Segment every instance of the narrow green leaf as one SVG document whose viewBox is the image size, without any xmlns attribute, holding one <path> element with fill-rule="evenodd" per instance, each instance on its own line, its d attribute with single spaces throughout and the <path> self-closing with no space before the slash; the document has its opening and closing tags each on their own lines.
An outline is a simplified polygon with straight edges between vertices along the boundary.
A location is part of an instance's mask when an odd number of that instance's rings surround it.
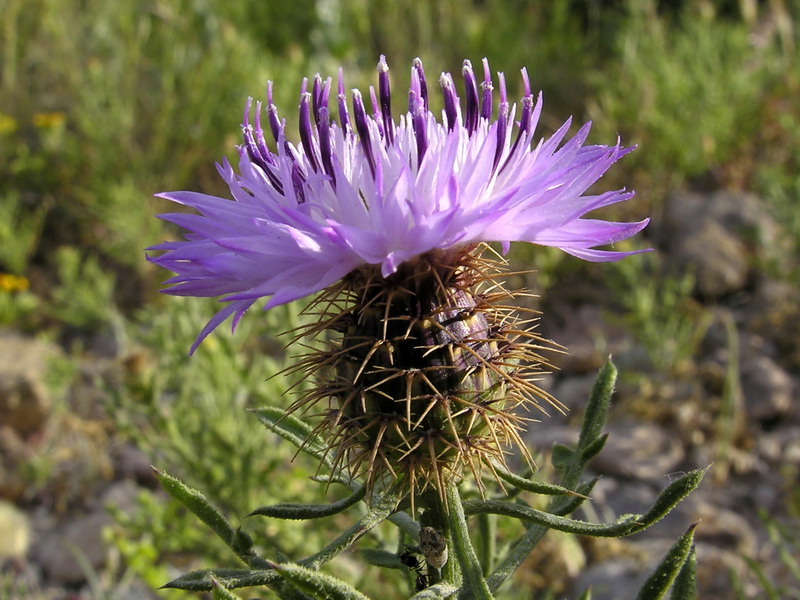
<svg viewBox="0 0 800 600">
<path fill-rule="evenodd" d="M 324 444 L 311 436 L 313 429 L 309 424 L 292 414 L 288 414 L 285 410 L 270 406 L 250 410 L 266 427 L 284 439 L 294 444 L 297 448 L 322 462 L 331 469 L 332 462 Z"/>
<path fill-rule="evenodd" d="M 601 452 L 607 442 L 608 434 L 603 434 L 591 443 L 586 446 L 580 453 L 580 457 L 583 464 L 587 463 Z"/>
<path fill-rule="evenodd" d="M 573 463 L 575 456 L 575 452 L 572 448 L 560 443 L 555 443 L 552 448 L 551 462 L 558 471 L 564 471 Z"/>
<path fill-rule="evenodd" d="M 528 522 L 569 533 L 599 537 L 620 537 L 628 534 L 637 526 L 640 521 L 639 515 L 627 515 L 612 523 L 595 523 L 571 519 L 522 505 L 494 500 L 470 500 L 463 503 L 465 515 L 475 515 L 483 513 L 490 513 L 513 517 Z"/>
<path fill-rule="evenodd" d="M 697 560 L 695 547 L 692 545 L 690 552 L 684 563 L 673 584 L 670 600 L 693 600 L 697 599 L 696 576 Z"/>
<path fill-rule="evenodd" d="M 253 538 L 247 533 L 240 528 L 242 527 L 237 527 L 234 532 L 230 546 L 239 557 L 250 553 L 254 546 Z"/>
<path fill-rule="evenodd" d="M 447 505 L 449 528 L 453 547 L 451 560 L 456 560 L 459 565 L 463 579 L 462 592 L 465 596 L 473 600 L 492 600 L 493 598 L 484 576 L 482 567 L 472 546 L 466 521 L 463 505 L 457 485 L 451 482 L 445 486 L 445 498 Z"/>
<path fill-rule="evenodd" d="M 359 538 L 390 516 L 395 510 L 400 499 L 387 493 L 385 496 L 375 498 L 367 513 L 353 526 L 342 534 L 327 546 L 314 555 L 299 562 L 310 569 L 318 569 L 325 563 L 347 549 Z"/>
<path fill-rule="evenodd" d="M 451 584 L 442 582 L 429 587 L 413 595 L 410 600 L 445 600 L 457 594 L 459 589 Z"/>
<path fill-rule="evenodd" d="M 154 468 L 154 472 L 164 488 L 170 495 L 186 507 L 217 534 L 230 547 L 234 537 L 234 529 L 220 511 L 209 502 L 201 492 L 186 485 L 176 478 L 169 475 L 164 472 Z"/>
<path fill-rule="evenodd" d="M 519 476 L 505 469 L 499 465 L 494 465 L 494 469 L 501 479 L 522 490 L 544 495 L 562 496 L 580 496 L 580 494 L 561 486 L 555 484 L 527 479 Z"/>
<path fill-rule="evenodd" d="M 359 550 L 358 553 L 368 564 L 383 568 L 400 569 L 398 570 L 406 569 L 406 566 L 402 562 L 397 554 L 383 550 L 367 548 Z"/>
<path fill-rule="evenodd" d="M 574 512 L 589 498 L 592 491 L 601 477 L 598 476 L 587 482 L 582 483 L 576 487 L 575 495 L 569 498 L 559 497 L 551 502 L 548 512 L 560 516 L 566 516 Z"/>
<path fill-rule="evenodd" d="M 212 600 L 241 600 L 241 598 L 233 593 L 223 586 L 217 580 L 212 577 Z"/>
<path fill-rule="evenodd" d="M 682 500 L 699 485 L 705 473 L 709 467 L 704 467 L 687 473 L 671 483 L 661 492 L 650 509 L 639 519 L 639 523 L 633 532 L 639 532 L 659 521 L 667 514 Z"/>
<path fill-rule="evenodd" d="M 476 552 L 483 570 L 484 576 L 488 576 L 494 569 L 495 558 L 497 554 L 496 542 L 497 538 L 497 522 L 496 515 L 485 513 L 478 516 L 478 535 L 476 536 L 477 548 Z"/>
<path fill-rule="evenodd" d="M 299 589 L 315 598 L 322 600 L 369 600 L 367 597 L 345 582 L 332 576 L 292 563 L 273 564 L 272 568 L 286 580 Z"/>
<path fill-rule="evenodd" d="M 312 504 L 284 503 L 261 507 L 253 511 L 249 516 L 263 516 L 284 519 L 300 520 L 320 518 L 335 515 L 347 509 L 363 499 L 366 494 L 366 487 L 361 485 L 353 494 L 339 501 L 329 504 Z"/>
<path fill-rule="evenodd" d="M 527 531 L 521 540 L 520 539 L 501 563 L 487 579 L 487 583 L 491 592 L 495 592 L 500 588 L 524 561 L 530 554 L 532 550 L 544 536 L 549 531 L 547 527 L 539 525 L 532 525 Z"/>
<path fill-rule="evenodd" d="M 579 600 L 591 600 L 591 588 L 590 588 L 586 590 L 585 590 L 583 594 L 577 599 Z"/>
<path fill-rule="evenodd" d="M 223 569 L 206 569 L 192 572 L 182 575 L 161 587 L 165 589 L 178 589 L 190 591 L 212 591 L 215 580 L 229 590 L 233 589 L 266 585 L 281 579 L 275 571 L 271 570 Z"/>
<path fill-rule="evenodd" d="M 784 600 L 775 586 L 770 580 L 763 567 L 758 561 L 748 556 L 744 556 L 743 558 L 750 569 L 757 579 L 763 591 L 763 598 L 766 600 Z"/>
<path fill-rule="evenodd" d="M 694 533 L 698 523 L 694 523 L 678 540 L 668 551 L 662 561 L 645 583 L 637 596 L 637 600 L 659 600 L 663 598 L 675 580 L 688 558 L 693 547 Z"/>
<path fill-rule="evenodd" d="M 596 441 L 599 437 L 606 420 L 607 414 L 617 377 L 617 369 L 609 359 L 603 366 L 598 374 L 591 392 L 584 416 L 578 443 L 578 449 L 584 450 Z"/>
</svg>

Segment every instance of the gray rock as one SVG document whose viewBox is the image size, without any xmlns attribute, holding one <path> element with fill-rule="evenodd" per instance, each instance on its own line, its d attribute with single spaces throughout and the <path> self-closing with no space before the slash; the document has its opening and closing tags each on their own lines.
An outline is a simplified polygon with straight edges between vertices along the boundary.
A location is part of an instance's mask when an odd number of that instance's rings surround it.
<svg viewBox="0 0 800 600">
<path fill-rule="evenodd" d="M 688 271 L 696 274 L 695 292 L 706 298 L 716 298 L 741 290 L 748 281 L 754 260 L 780 255 L 781 231 L 761 200 L 753 195 L 720 191 L 710 195 L 687 192 L 674 193 L 666 199 L 662 226 L 659 236 L 668 253 L 668 260 L 675 271 L 682 272 Z"/>
<path fill-rule="evenodd" d="M 745 410 L 748 418 L 760 422 L 775 420 L 787 413 L 791 405 L 794 391 L 794 384 L 789 375 L 769 357 L 761 355 L 743 361 L 741 367 L 741 387 Z"/>
<path fill-rule="evenodd" d="M 111 484 L 100 493 L 94 510 L 87 514 L 72 517 L 67 521 L 55 523 L 52 518 L 38 519 L 39 538 L 35 541 L 32 551 L 33 557 L 40 566 L 49 584 L 66 585 L 79 585 L 87 581 L 87 567 L 95 571 L 101 571 L 106 565 L 109 550 L 106 546 L 103 536 L 103 530 L 114 523 L 107 508 L 111 505 L 124 512 L 133 513 L 138 507 L 137 499 L 140 489 L 135 483 L 128 479 Z"/>
<path fill-rule="evenodd" d="M 589 373 L 589 374 L 560 378 L 550 391 L 554 397 L 566 406 L 570 410 L 567 414 L 562 416 L 558 411 L 552 410 L 547 410 L 559 424 L 565 423 L 567 419 L 574 418 L 578 418 L 588 401 L 589 396 L 595 381 L 597 375 Z"/>
<path fill-rule="evenodd" d="M 68 522 L 61 525 L 38 540 L 34 547 L 34 555 L 50 584 L 79 585 L 88 579 L 85 566 L 95 570 L 100 570 L 106 562 L 107 550 L 103 541 L 103 529 L 112 523 L 110 516 L 104 511 L 73 518 Z"/>
<path fill-rule="evenodd" d="M 9 427 L 21 435 L 26 436 L 42 429 L 50 413 L 51 401 L 44 383 L 44 376 L 47 371 L 49 360 L 58 353 L 56 347 L 34 339 L 26 338 L 4 330 L 0 334 L 0 413 L 2 417 L 2 425 Z"/>
<path fill-rule="evenodd" d="M 571 307 L 562 307 L 563 327 L 549 326 L 548 335 L 567 350 L 565 353 L 547 353 L 547 360 L 564 374 L 590 374 L 595 375 L 608 358 L 609 354 L 620 355 L 626 353 L 632 342 L 622 326 L 609 323 L 603 314 L 600 306 L 585 304 L 575 309 Z"/>
<path fill-rule="evenodd" d="M 604 449 L 590 464 L 591 469 L 601 474 L 650 482 L 660 482 L 665 475 L 674 471 L 685 456 L 683 446 L 680 441 L 666 430 L 654 424 L 628 420 L 611 424 L 606 428 L 610 435 Z"/>
<path fill-rule="evenodd" d="M 759 435 L 756 441 L 757 445 L 756 449 L 759 456 L 768 463 L 774 466 L 786 469 L 792 466 L 796 469 L 800 468 L 800 426 L 785 427 L 775 431 L 765 432 Z"/>
<path fill-rule="evenodd" d="M 598 516 L 590 518 L 608 522 L 613 521 L 623 514 L 644 514 L 651 506 L 659 491 L 657 487 L 647 483 L 632 481 L 623 481 L 608 477 L 603 477 L 597 483 L 591 494 L 591 509 Z"/>
<path fill-rule="evenodd" d="M 576 597 L 591 587 L 591 600 L 633 600 L 649 574 L 642 562 L 633 558 L 615 558 L 592 565 L 586 569 L 574 580 L 570 597 Z"/>
<path fill-rule="evenodd" d="M 12 504 L 4 501 L 0 501 L 0 560 L 7 559 L 17 559 L 25 556 L 29 548 L 31 536 L 31 528 L 27 516 Z"/>
<path fill-rule="evenodd" d="M 131 479 L 142 485 L 152 488 L 157 487 L 158 481 L 151 466 L 151 462 L 145 454 L 136 446 L 128 442 L 117 444 L 110 449 L 114 467 L 115 477 L 122 479 Z"/>
</svg>

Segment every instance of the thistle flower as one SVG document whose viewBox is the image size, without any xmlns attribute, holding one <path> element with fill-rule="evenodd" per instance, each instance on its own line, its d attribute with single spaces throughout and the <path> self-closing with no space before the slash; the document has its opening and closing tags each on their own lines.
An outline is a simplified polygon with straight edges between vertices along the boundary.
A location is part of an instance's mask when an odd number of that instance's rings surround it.
<svg viewBox="0 0 800 600">
<path fill-rule="evenodd" d="M 232 315 L 233 326 L 258 299 L 267 298 L 266 309 L 320 292 L 312 307 L 319 319 L 303 335 L 338 334 L 327 349 L 309 354 L 295 367 L 318 376 L 319 384 L 292 407 L 305 410 L 327 400 L 317 432 L 327 438 L 338 466 L 373 483 L 386 474 L 406 482 L 411 493 L 431 482 L 441 491 L 444 481 L 470 469 L 479 481 L 479 469 L 504 460 L 506 443 L 515 442 L 525 451 L 518 433 L 525 420 L 513 409 L 552 400 L 532 383 L 545 362 L 538 354 L 542 342 L 507 302 L 516 295 L 500 286 L 503 261 L 482 256 L 486 242 L 499 242 L 504 253 L 512 240 L 552 246 L 588 261 L 612 261 L 634 253 L 596 249 L 637 234 L 648 222 L 620 223 L 582 218 L 593 210 L 632 198 L 625 189 L 586 196 L 587 189 L 632 148 L 584 144 L 590 129 L 588 122 L 568 141 L 569 120 L 550 137 L 532 144 L 542 105 L 541 93 L 535 98 L 523 68 L 524 94 L 519 108 L 508 101 L 504 76 L 498 73 L 499 102 L 494 116 L 494 85 L 486 59 L 480 85 L 468 60 L 463 64 L 464 100 L 460 100 L 451 74 L 439 77 L 445 101 L 440 121 L 428 108 L 428 82 L 419 59 L 413 62 L 407 112 L 395 120 L 392 112 L 388 67 L 382 56 L 378 66 L 378 89 L 370 88 L 371 114 L 359 90 L 353 90 L 349 107 L 341 70 L 338 78 L 337 121 L 329 109 L 332 79 L 301 83 L 299 145 L 290 142 L 272 99 L 272 84 L 267 87 L 267 119 L 275 150 L 270 150 L 265 139 L 261 103 L 246 103 L 238 172 L 225 160 L 217 169 L 231 190 L 232 200 L 187 191 L 159 195 L 200 212 L 160 215 L 188 231 L 185 241 L 168 242 L 149 248 L 164 252 L 148 259 L 176 273 L 165 292 L 173 295 L 218 297 L 225 305 L 201 331 L 191 351 L 215 328 Z"/>
</svg>

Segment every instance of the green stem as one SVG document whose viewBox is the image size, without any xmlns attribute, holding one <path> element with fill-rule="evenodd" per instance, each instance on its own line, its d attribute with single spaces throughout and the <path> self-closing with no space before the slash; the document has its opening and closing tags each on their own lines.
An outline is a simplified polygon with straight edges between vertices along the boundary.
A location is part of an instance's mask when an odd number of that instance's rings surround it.
<svg viewBox="0 0 800 600">
<path fill-rule="evenodd" d="M 489 600 L 493 598 L 483 574 L 483 570 L 470 540 L 466 519 L 457 485 L 451 482 L 446 485 L 445 491 L 448 525 L 452 547 L 451 560 L 456 560 L 460 567 L 464 583 L 461 587 L 460 597 L 472 600 Z"/>
</svg>

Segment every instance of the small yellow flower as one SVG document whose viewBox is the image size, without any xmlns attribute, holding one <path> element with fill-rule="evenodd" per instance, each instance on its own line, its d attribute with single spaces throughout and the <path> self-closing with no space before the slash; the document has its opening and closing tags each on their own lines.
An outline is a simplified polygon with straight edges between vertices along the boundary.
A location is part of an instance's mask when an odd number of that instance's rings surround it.
<svg viewBox="0 0 800 600">
<path fill-rule="evenodd" d="M 11 116 L 6 114 L 0 113 L 0 134 L 11 133 L 17 130 L 18 125 L 16 120 Z"/>
<path fill-rule="evenodd" d="M 45 113 L 35 113 L 32 118 L 32 122 L 35 127 L 40 129 L 55 128 L 62 126 L 66 119 L 64 112 L 47 112 Z"/>
<path fill-rule="evenodd" d="M 27 277 L 4 273 L 0 273 L 0 290 L 10 293 L 27 291 L 30 284 Z"/>
</svg>

